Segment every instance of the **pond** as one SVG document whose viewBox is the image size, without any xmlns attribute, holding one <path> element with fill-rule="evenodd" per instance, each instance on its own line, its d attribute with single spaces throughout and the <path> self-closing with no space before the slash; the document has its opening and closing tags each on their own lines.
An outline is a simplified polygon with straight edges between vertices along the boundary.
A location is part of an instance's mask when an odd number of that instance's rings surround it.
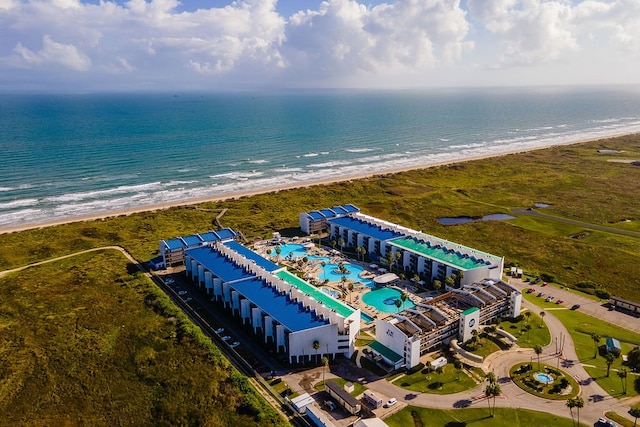
<svg viewBox="0 0 640 427">
<path fill-rule="evenodd" d="M 462 216 L 458 217 L 442 217 L 437 219 L 440 224 L 445 225 L 456 225 L 469 223 L 473 222 L 484 221 L 497 221 L 510 220 L 515 219 L 515 217 L 507 214 L 499 213 L 477 217 Z"/>
</svg>

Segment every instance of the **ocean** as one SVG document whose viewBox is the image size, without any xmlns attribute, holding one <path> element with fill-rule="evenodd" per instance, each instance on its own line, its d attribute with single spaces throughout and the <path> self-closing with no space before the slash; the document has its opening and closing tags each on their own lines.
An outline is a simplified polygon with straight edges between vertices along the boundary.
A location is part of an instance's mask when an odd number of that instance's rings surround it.
<svg viewBox="0 0 640 427">
<path fill-rule="evenodd" d="M 640 87 L 600 88 L 476 89 L 378 92 L 356 91 L 311 91 L 268 93 L 86 94 L 62 95 L 0 94 L 0 151 L 3 157 L 0 178 L 0 228 L 17 227 L 143 207 L 233 194 L 329 179 L 335 179 L 546 146 L 640 131 Z"/>
</svg>

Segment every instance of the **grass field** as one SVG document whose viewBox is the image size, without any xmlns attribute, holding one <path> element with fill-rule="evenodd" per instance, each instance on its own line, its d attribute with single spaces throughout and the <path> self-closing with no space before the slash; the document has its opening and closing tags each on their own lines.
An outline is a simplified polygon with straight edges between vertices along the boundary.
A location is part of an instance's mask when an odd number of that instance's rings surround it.
<svg viewBox="0 0 640 427">
<path fill-rule="evenodd" d="M 518 338 L 518 345 L 521 347 L 532 348 L 536 345 L 547 346 L 551 340 L 550 332 L 540 316 L 532 311 L 530 317 L 522 316 L 522 320 L 514 319 L 506 319 L 501 322 L 499 326 L 506 331 Z M 527 321 L 531 327 L 530 329 L 526 329 L 526 325 Z"/>
<path fill-rule="evenodd" d="M 442 374 L 433 371 L 429 372 L 425 369 L 398 379 L 393 384 L 411 391 L 435 394 L 451 394 L 470 389 L 476 386 L 476 382 L 462 370 L 458 372 L 451 363 L 444 366 Z"/>
<path fill-rule="evenodd" d="M 441 226 L 436 219 L 441 216 L 480 215 L 510 211 L 513 207 L 528 207 L 541 200 L 552 205 L 543 212 L 561 217 L 631 231 L 640 231 L 640 204 L 636 203 L 640 195 L 640 167 L 606 161 L 621 156 L 614 154 L 597 154 L 597 149 L 611 147 L 624 151 L 624 157 L 640 157 L 640 134 L 571 146 L 565 146 L 506 156 L 313 187 L 207 203 L 199 206 L 215 211 L 204 211 L 191 206 L 8 234 L 0 235 L 0 265 L 8 268 L 87 248 L 111 244 L 124 245 L 137 259 L 146 260 L 157 254 L 157 240 L 211 229 L 218 210 L 229 209 L 222 219 L 223 224 L 240 230 L 249 238 L 270 236 L 272 231 L 295 232 L 298 226 L 298 212 L 349 202 L 356 204 L 366 213 L 472 247 L 505 256 L 507 265 L 521 265 L 528 273 L 546 273 L 561 285 L 571 286 L 580 281 L 591 280 L 613 293 L 640 301 L 640 263 L 636 262 L 639 251 L 638 238 L 592 230 L 582 239 L 569 237 L 584 228 L 539 217 L 518 214 L 516 220 L 479 222 L 454 226 Z M 620 272 L 621 264 L 625 266 L 624 274 Z"/>
<path fill-rule="evenodd" d="M 613 148 L 624 151 L 624 157 L 640 157 L 640 134 L 612 139 L 350 181 L 162 210 L 30 230 L 0 235 L 0 271 L 90 248 L 120 244 L 142 262 L 158 254 L 158 240 L 212 229 L 217 212 L 228 209 L 221 222 L 242 232 L 250 239 L 270 236 L 273 231 L 299 235 L 298 212 L 352 202 L 365 213 L 504 257 L 507 265 L 521 266 L 531 275 L 547 274 L 560 285 L 569 286 L 589 279 L 612 293 L 640 302 L 640 271 L 638 238 L 589 229 L 580 239 L 571 238 L 585 227 L 518 213 L 513 221 L 476 222 L 457 226 L 440 226 L 437 217 L 509 213 L 511 208 L 531 206 L 538 201 L 551 204 L 544 213 L 628 231 L 640 232 L 640 168 L 624 163 L 607 162 L 617 154 L 597 154 L 598 148 Z M 152 416 L 155 425 L 184 424 L 243 424 L 279 422 L 254 392 L 244 378 L 233 371 L 194 327 L 167 303 L 172 316 L 158 316 L 144 304 L 151 293 L 155 301 L 163 301 L 159 291 L 141 278 L 128 272 L 126 263 L 109 255 L 101 254 L 32 269 L 0 279 L 0 329 L 0 407 L 11 424 L 25 424 L 36 413 L 42 425 L 67 424 L 69 420 L 96 425 L 109 423 L 148 425 Z M 577 341 L 578 348 L 594 348 L 587 334 L 586 339 Z"/>
<path fill-rule="evenodd" d="M 432 409 L 409 406 L 383 420 L 391 427 L 461 427 L 467 426 L 484 427 L 506 426 L 513 427 L 549 426 L 560 427 L 574 427 L 571 418 L 565 418 L 540 412 L 522 409 L 496 408 L 494 417 L 489 417 L 489 408 L 474 408 L 447 410 Z M 581 422 L 580 426 L 587 426 Z"/>
<path fill-rule="evenodd" d="M 100 251 L 29 269 L 0 278 L 0 408 L 3 424 L 33 426 L 66 425 L 135 425 L 139 426 L 180 425 L 284 425 L 284 421 L 256 392 L 245 377 L 239 374 L 200 331 L 193 326 L 146 277 L 127 264 L 126 259 L 117 251 Z"/>
</svg>

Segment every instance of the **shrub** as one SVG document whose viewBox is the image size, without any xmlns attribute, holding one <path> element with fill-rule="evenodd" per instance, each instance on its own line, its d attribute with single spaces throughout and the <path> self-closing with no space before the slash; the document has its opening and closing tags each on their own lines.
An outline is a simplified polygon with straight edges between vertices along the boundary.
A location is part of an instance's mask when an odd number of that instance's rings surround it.
<svg viewBox="0 0 640 427">
<path fill-rule="evenodd" d="M 595 295 L 599 298 L 604 299 L 609 299 L 611 295 L 610 294 L 608 291 L 600 289 L 596 289 L 595 291 Z"/>
<path fill-rule="evenodd" d="M 540 276 L 541 280 L 548 282 L 555 282 L 555 276 L 545 273 L 541 273 Z"/>
<path fill-rule="evenodd" d="M 425 364 L 423 363 L 419 363 L 419 364 L 407 370 L 407 375 L 410 375 L 418 372 L 422 370 L 425 366 Z"/>
</svg>

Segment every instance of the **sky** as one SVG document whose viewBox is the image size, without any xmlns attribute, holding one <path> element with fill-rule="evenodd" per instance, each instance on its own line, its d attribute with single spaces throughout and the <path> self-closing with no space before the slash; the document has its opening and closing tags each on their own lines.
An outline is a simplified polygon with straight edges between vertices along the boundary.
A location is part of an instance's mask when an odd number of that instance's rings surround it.
<svg viewBox="0 0 640 427">
<path fill-rule="evenodd" d="M 398 89 L 452 87 L 542 86 L 640 84 L 640 0 L 371 0 L 113 0 L 0 0 L 0 91 L 166 91 L 189 90 L 267 90 L 313 88 L 353 88 Z"/>
</svg>

